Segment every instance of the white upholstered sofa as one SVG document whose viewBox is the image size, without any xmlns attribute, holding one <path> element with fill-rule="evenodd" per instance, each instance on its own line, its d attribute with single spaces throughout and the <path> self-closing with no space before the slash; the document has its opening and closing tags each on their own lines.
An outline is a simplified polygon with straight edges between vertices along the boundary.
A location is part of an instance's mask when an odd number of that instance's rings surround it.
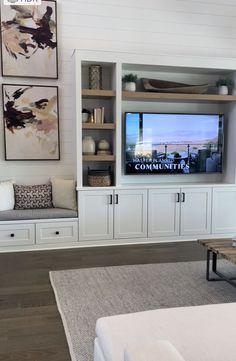
<svg viewBox="0 0 236 361">
<path fill-rule="evenodd" d="M 200 306 L 163 309 L 100 318 L 97 322 L 96 327 L 96 335 L 94 351 L 94 361 L 190 361 L 236 361 L 236 303 L 227 303 L 229 304 L 206 305 Z"/>
</svg>

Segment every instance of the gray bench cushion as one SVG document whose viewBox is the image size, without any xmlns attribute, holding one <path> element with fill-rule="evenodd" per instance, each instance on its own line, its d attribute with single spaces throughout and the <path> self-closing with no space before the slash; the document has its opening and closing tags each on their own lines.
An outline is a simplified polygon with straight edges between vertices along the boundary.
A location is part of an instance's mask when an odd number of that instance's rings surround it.
<svg viewBox="0 0 236 361">
<path fill-rule="evenodd" d="M 12 221 L 23 220 L 42 219 L 46 219 L 67 218 L 77 218 L 77 215 L 78 217 L 77 211 L 67 209 L 57 208 L 49 208 L 45 209 L 34 209 L 18 210 L 0 211 L 0 221 Z"/>
</svg>

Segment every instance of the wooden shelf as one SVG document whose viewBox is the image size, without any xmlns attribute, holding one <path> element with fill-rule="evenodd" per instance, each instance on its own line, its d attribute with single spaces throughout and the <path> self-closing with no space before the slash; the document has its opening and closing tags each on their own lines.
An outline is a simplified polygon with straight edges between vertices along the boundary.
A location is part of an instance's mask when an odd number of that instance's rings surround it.
<svg viewBox="0 0 236 361">
<path fill-rule="evenodd" d="M 236 101 L 236 96 L 229 95 L 207 94 L 192 94 L 170 93 L 166 93 L 144 92 L 130 92 L 124 91 L 123 90 L 122 95 L 123 100 L 144 100 L 149 101 L 166 100 L 166 101 L 170 100 L 195 101 L 218 102 L 232 102 Z"/>
<path fill-rule="evenodd" d="M 107 161 L 115 161 L 115 156 L 113 155 L 83 155 L 83 161 L 102 161 L 100 162 Z"/>
<path fill-rule="evenodd" d="M 115 124 L 113 123 L 105 123 L 101 124 L 91 123 L 82 123 L 82 129 L 102 129 L 100 130 L 105 129 L 115 129 Z"/>
<path fill-rule="evenodd" d="M 111 98 L 116 96 L 116 92 L 112 90 L 102 90 L 86 89 L 82 89 L 82 95 L 83 97 L 92 98 Z"/>
</svg>

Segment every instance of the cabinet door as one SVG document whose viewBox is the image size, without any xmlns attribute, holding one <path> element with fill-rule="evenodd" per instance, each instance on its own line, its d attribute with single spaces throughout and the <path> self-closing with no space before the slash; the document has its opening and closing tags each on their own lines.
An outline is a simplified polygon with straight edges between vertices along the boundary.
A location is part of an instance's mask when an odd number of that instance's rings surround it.
<svg viewBox="0 0 236 361">
<path fill-rule="evenodd" d="M 209 234 L 211 231 L 211 196 L 212 192 L 211 188 L 182 188 L 181 191 L 181 235 L 194 235 Z"/>
<path fill-rule="evenodd" d="M 223 187 L 221 188 L 213 188 L 213 204 L 212 225 L 212 233 L 236 233 L 236 187 Z"/>
<path fill-rule="evenodd" d="M 104 190 L 100 191 L 79 191 L 79 240 L 104 240 L 113 239 L 113 211 L 112 198 L 113 192 Z"/>
<path fill-rule="evenodd" d="M 115 238 L 138 238 L 147 237 L 147 190 L 123 190 L 121 191 L 116 191 L 114 200 L 115 206 L 114 210 L 115 212 Z"/>
<path fill-rule="evenodd" d="M 157 189 L 149 190 L 148 203 L 148 236 L 151 237 L 174 236 L 179 236 L 179 219 L 180 205 L 179 201 L 180 189 L 178 188 L 172 188 L 170 189 Z"/>
</svg>

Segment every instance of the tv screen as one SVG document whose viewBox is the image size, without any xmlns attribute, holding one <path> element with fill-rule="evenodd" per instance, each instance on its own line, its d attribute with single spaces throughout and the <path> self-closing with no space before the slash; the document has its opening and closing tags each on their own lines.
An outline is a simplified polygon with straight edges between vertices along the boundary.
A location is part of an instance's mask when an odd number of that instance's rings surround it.
<svg viewBox="0 0 236 361">
<path fill-rule="evenodd" d="M 181 174 L 204 173 L 215 173 L 222 172 L 223 130 L 223 115 L 215 114 L 180 114 L 127 112 L 124 119 L 125 131 L 125 150 L 124 154 L 125 170 L 125 174 Z"/>
</svg>

